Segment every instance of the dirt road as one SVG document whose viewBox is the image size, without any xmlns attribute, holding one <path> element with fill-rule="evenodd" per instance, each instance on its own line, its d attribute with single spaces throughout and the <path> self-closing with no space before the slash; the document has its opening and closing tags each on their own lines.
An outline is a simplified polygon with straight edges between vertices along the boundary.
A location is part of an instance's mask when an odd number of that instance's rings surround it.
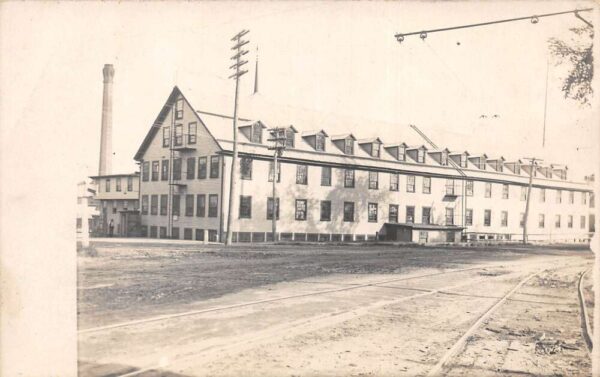
<svg viewBox="0 0 600 377">
<path fill-rule="evenodd" d="M 79 317 L 80 321 L 79 346 L 80 372 L 81 376 L 229 376 L 428 375 L 458 340 L 470 330 L 473 335 L 439 368 L 443 375 L 485 375 L 542 374 L 589 375 L 590 361 L 579 331 L 577 291 L 577 275 L 592 264 L 591 253 L 583 250 L 521 248 L 467 249 L 403 248 L 383 246 L 367 247 L 291 247 L 241 248 L 225 251 L 219 248 L 191 249 L 181 246 L 167 250 L 146 245 L 97 245 L 98 255 L 80 257 Z M 527 278 L 526 282 L 492 312 L 488 311 Z M 477 329 L 472 326 L 487 312 L 490 316 Z"/>
</svg>

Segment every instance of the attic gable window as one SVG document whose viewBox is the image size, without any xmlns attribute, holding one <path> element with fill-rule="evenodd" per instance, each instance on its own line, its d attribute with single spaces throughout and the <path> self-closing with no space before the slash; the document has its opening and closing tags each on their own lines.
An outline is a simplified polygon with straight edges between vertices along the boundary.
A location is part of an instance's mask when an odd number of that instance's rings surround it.
<svg viewBox="0 0 600 377">
<path fill-rule="evenodd" d="M 350 138 L 346 138 L 344 142 L 344 153 L 348 155 L 353 155 L 354 153 L 354 141 L 353 139 L 349 137 Z"/>
<path fill-rule="evenodd" d="M 177 100 L 176 105 L 176 119 L 182 119 L 183 117 L 183 99 L 181 98 Z"/>
<path fill-rule="evenodd" d="M 315 150 L 318 151 L 325 151 L 325 136 L 321 133 L 317 133 L 319 134 L 316 134 L 315 146 Z"/>
</svg>

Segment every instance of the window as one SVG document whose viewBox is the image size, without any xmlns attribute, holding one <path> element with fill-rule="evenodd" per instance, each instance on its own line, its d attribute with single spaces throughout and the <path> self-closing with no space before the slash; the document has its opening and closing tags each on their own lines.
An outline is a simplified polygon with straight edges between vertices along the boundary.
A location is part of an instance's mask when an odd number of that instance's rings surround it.
<svg viewBox="0 0 600 377">
<path fill-rule="evenodd" d="M 466 181 L 466 196 L 473 196 L 474 190 L 474 182 L 470 180 L 468 181 Z"/>
<path fill-rule="evenodd" d="M 208 217 L 217 217 L 218 209 L 218 195 L 216 194 L 210 194 L 209 197 L 209 204 Z"/>
<path fill-rule="evenodd" d="M 252 164 L 253 160 L 250 158 L 242 157 L 240 163 L 241 179 L 247 180 L 251 180 L 252 178 Z"/>
<path fill-rule="evenodd" d="M 569 191 L 569 204 L 574 204 L 574 191 Z"/>
<path fill-rule="evenodd" d="M 325 166 L 321 168 L 321 186 L 331 186 L 331 175 L 332 171 L 331 167 L 325 167 Z"/>
<path fill-rule="evenodd" d="M 372 143 L 372 147 L 371 154 L 372 157 L 380 157 L 380 144 L 378 143 Z"/>
<path fill-rule="evenodd" d="M 398 223 L 398 217 L 399 207 L 398 205 L 390 204 L 389 207 L 389 222 L 392 223 Z"/>
<path fill-rule="evenodd" d="M 306 220 L 307 208 L 307 200 L 305 199 L 296 199 L 295 204 L 295 219 L 301 221 Z"/>
<path fill-rule="evenodd" d="M 192 122 L 188 124 L 188 144 L 196 144 L 197 136 L 197 124 L 196 122 Z"/>
<path fill-rule="evenodd" d="M 127 191 L 133 191 L 133 177 L 128 177 L 127 180 Z"/>
<path fill-rule="evenodd" d="M 175 216 L 180 216 L 180 195 L 176 195 L 178 194 L 172 196 L 172 215 Z"/>
<path fill-rule="evenodd" d="M 454 180 L 452 179 L 447 179 L 446 182 L 446 195 L 453 196 L 455 195 L 454 182 Z"/>
<path fill-rule="evenodd" d="M 538 227 L 540 228 L 544 228 L 545 224 L 545 215 L 543 214 L 539 214 L 538 219 Z"/>
<path fill-rule="evenodd" d="M 240 195 L 239 214 L 239 218 L 245 218 L 249 219 L 251 218 L 252 206 L 252 197 L 250 196 L 246 196 Z"/>
<path fill-rule="evenodd" d="M 423 207 L 422 210 L 422 224 L 431 224 L 431 207 Z"/>
<path fill-rule="evenodd" d="M 159 177 L 159 161 L 153 161 L 152 164 L 152 169 L 151 180 L 154 181 L 158 181 Z"/>
<path fill-rule="evenodd" d="M 467 168 L 467 162 L 468 164 L 467 155 L 465 154 L 461 154 L 460 159 L 460 167 L 465 168 Z"/>
<path fill-rule="evenodd" d="M 179 227 L 173 227 L 172 230 L 172 237 L 170 238 L 175 239 L 179 239 Z"/>
<path fill-rule="evenodd" d="M 320 208 L 320 220 L 323 221 L 330 221 L 331 219 L 331 201 L 323 200 L 325 201 L 321 201 Z"/>
<path fill-rule="evenodd" d="M 344 141 L 344 153 L 348 155 L 353 155 L 354 146 L 354 142 L 352 138 L 346 138 Z"/>
<path fill-rule="evenodd" d="M 285 130 L 285 146 L 289 148 L 294 148 L 295 146 L 295 132 L 290 128 L 289 128 Z"/>
<path fill-rule="evenodd" d="M 189 157 L 187 160 L 186 167 L 187 171 L 186 172 L 186 177 L 189 181 L 190 180 L 195 178 L 196 167 L 195 164 L 196 161 L 195 157 Z"/>
<path fill-rule="evenodd" d="M 521 186 L 521 190 L 520 199 L 522 201 L 526 201 L 527 199 L 527 195 L 528 187 L 524 186 Z"/>
<path fill-rule="evenodd" d="M 116 191 L 119 192 L 121 191 L 121 178 L 115 178 L 116 186 Z"/>
<path fill-rule="evenodd" d="M 151 195 L 151 203 L 150 214 L 153 215 L 157 215 L 158 213 L 158 195 Z"/>
<path fill-rule="evenodd" d="M 306 165 L 297 165 L 296 178 L 296 183 L 299 184 L 307 185 L 307 172 L 308 166 Z"/>
<path fill-rule="evenodd" d="M 142 180 L 144 181 L 148 181 L 149 179 L 149 162 L 147 161 L 142 163 Z"/>
<path fill-rule="evenodd" d="M 501 214 L 501 226 L 503 227 L 507 227 L 508 225 L 508 212 L 506 211 L 502 211 Z"/>
<path fill-rule="evenodd" d="M 502 189 L 502 198 L 504 199 L 508 199 L 509 197 L 509 185 L 507 184 L 503 184 Z"/>
<path fill-rule="evenodd" d="M 255 143 L 262 143 L 262 126 L 260 123 L 256 123 L 252 125 L 252 130 L 251 141 Z"/>
<path fill-rule="evenodd" d="M 586 205 L 587 203 L 587 193 L 585 192 L 581 192 L 581 204 Z"/>
<path fill-rule="evenodd" d="M 115 205 L 112 208 L 112 213 L 115 214 L 117 213 L 117 203 L 115 200 L 113 205 Z"/>
<path fill-rule="evenodd" d="M 423 177 L 423 185 L 422 189 L 423 193 L 428 194 L 432 193 L 431 192 L 431 177 Z"/>
<path fill-rule="evenodd" d="M 567 224 L 568 228 L 573 228 L 573 217 L 574 216 L 570 215 L 568 216 L 568 220 Z"/>
<path fill-rule="evenodd" d="M 491 210 L 484 210 L 484 226 L 491 226 Z"/>
<path fill-rule="evenodd" d="M 198 179 L 206 179 L 207 177 L 207 157 L 199 157 L 198 160 Z"/>
<path fill-rule="evenodd" d="M 199 217 L 205 217 L 206 211 L 206 195 L 204 194 L 197 194 L 196 201 L 196 216 Z"/>
<path fill-rule="evenodd" d="M 205 234 L 204 229 L 195 229 L 195 240 L 200 241 L 204 241 L 205 237 L 204 238 Z"/>
<path fill-rule="evenodd" d="M 560 228 L 561 226 L 561 215 L 555 215 L 555 226 L 556 228 Z"/>
<path fill-rule="evenodd" d="M 192 240 L 193 233 L 191 228 L 184 228 L 184 240 Z"/>
<path fill-rule="evenodd" d="M 407 186 L 406 188 L 407 192 L 415 193 L 415 176 L 411 175 L 408 175 L 407 178 Z"/>
<path fill-rule="evenodd" d="M 417 162 L 420 163 L 425 163 L 425 151 L 423 148 L 419 148 L 418 150 L 417 148 Z"/>
<path fill-rule="evenodd" d="M 176 103 L 176 119 L 180 119 L 183 118 L 183 99 L 178 99 Z"/>
<path fill-rule="evenodd" d="M 370 189 L 378 189 L 378 172 L 375 172 L 369 171 L 369 176 L 368 174 L 369 180 L 369 184 L 368 182 L 369 188 Z"/>
<path fill-rule="evenodd" d="M 316 135 L 315 146 L 315 150 L 318 151 L 325 151 L 325 137 L 323 134 L 319 133 L 317 134 Z"/>
<path fill-rule="evenodd" d="M 267 220 L 272 220 L 273 216 L 273 198 L 271 197 L 267 199 Z M 279 198 L 277 198 L 275 202 L 275 208 L 276 218 L 279 219 Z"/>
<path fill-rule="evenodd" d="M 442 166 L 447 166 L 448 164 L 448 153 L 447 151 L 443 151 L 441 154 L 441 158 L 440 162 Z"/>
<path fill-rule="evenodd" d="M 161 171 L 161 180 L 163 181 L 167 181 L 169 178 L 169 160 L 162 160 Z"/>
<path fill-rule="evenodd" d="M 343 206 L 344 212 L 344 216 L 343 218 L 344 222 L 353 222 L 354 220 L 354 202 L 344 202 L 344 208 Z"/>
<path fill-rule="evenodd" d="M 454 208 L 448 208 L 448 206 L 445 210 L 445 217 L 446 225 L 454 225 Z"/>
<path fill-rule="evenodd" d="M 515 174 L 520 175 L 521 173 L 521 166 L 517 163 L 516 165 L 515 163 L 514 172 Z"/>
<path fill-rule="evenodd" d="M 419 243 L 427 243 L 428 241 L 428 232 L 426 231 L 419 231 Z"/>
<path fill-rule="evenodd" d="M 219 178 L 219 156 L 211 156 L 210 161 L 210 178 Z"/>
<path fill-rule="evenodd" d="M 415 211 L 415 207 L 413 206 L 407 206 L 406 209 L 406 222 L 409 223 L 414 223 Z"/>
<path fill-rule="evenodd" d="M 525 215 L 524 213 L 520 213 L 520 228 L 523 228 L 525 223 Z"/>
<path fill-rule="evenodd" d="M 544 188 L 540 188 L 540 202 L 545 202 L 546 192 Z"/>
<path fill-rule="evenodd" d="M 485 185 L 485 198 L 491 198 L 492 194 L 492 184 L 488 182 L 486 182 Z"/>
<path fill-rule="evenodd" d="M 176 124 L 174 128 L 174 146 L 182 146 L 183 144 L 183 125 L 181 124 Z"/>
<path fill-rule="evenodd" d="M 194 216 L 194 195 L 192 194 L 186 194 L 185 199 L 185 216 Z"/>
<path fill-rule="evenodd" d="M 217 242 L 218 240 L 218 234 L 217 230 L 209 229 L 208 232 L 208 242 Z"/>
<path fill-rule="evenodd" d="M 395 173 L 390 173 L 390 191 L 398 191 L 399 189 L 399 174 Z"/>
<path fill-rule="evenodd" d="M 142 207 L 141 210 L 142 215 L 147 215 L 148 213 L 148 195 L 142 195 L 141 206 Z"/>
<path fill-rule="evenodd" d="M 105 190 L 106 192 L 110 192 L 111 190 L 111 181 L 110 179 L 106 179 L 105 184 Z"/>
<path fill-rule="evenodd" d="M 580 220 L 580 225 L 581 229 L 584 229 L 586 225 L 586 217 L 585 215 L 581 215 Z"/>
<path fill-rule="evenodd" d="M 269 172 L 268 181 L 271 182 L 273 181 L 273 161 L 270 161 L 269 164 Z M 280 182 L 281 180 L 281 164 L 278 160 L 277 167 L 277 182 Z"/>
<path fill-rule="evenodd" d="M 163 239 L 166 238 L 167 238 L 167 227 L 160 227 L 159 230 L 159 238 Z"/>
<path fill-rule="evenodd" d="M 160 195 L 160 215 L 164 216 L 167 215 L 168 197 L 168 195 Z"/>
<path fill-rule="evenodd" d="M 162 143 L 163 147 L 169 147 L 170 145 L 170 127 L 164 127 L 163 130 L 163 141 Z"/>
<path fill-rule="evenodd" d="M 401 146 L 399 147 L 398 148 L 398 160 L 401 161 L 406 161 L 406 147 L 402 146 Z"/>
<path fill-rule="evenodd" d="M 368 203 L 368 221 L 371 222 L 377 222 L 378 216 L 378 204 L 376 203 Z"/>
<path fill-rule="evenodd" d="M 562 203 L 562 190 L 556 190 L 556 203 L 558 204 Z"/>
<path fill-rule="evenodd" d="M 354 188 L 355 182 L 355 171 L 351 169 L 345 169 L 344 172 L 344 187 L 349 188 Z"/>
<path fill-rule="evenodd" d="M 181 180 L 182 161 L 181 158 L 175 158 L 177 159 L 173 159 L 173 180 Z"/>
<path fill-rule="evenodd" d="M 465 214 L 465 226 L 472 226 L 473 224 L 473 210 L 471 209 L 466 209 Z"/>
</svg>

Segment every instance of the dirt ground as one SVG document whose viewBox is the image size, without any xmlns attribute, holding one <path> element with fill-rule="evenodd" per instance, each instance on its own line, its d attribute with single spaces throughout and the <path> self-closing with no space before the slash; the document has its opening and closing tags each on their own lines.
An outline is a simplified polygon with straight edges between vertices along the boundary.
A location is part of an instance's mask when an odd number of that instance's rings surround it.
<svg viewBox="0 0 600 377">
<path fill-rule="evenodd" d="M 579 274 L 592 265 L 592 253 L 580 247 L 534 247 L 502 246 L 478 248 L 446 248 L 375 245 L 362 246 L 304 245 L 239 246 L 228 249 L 218 246 L 97 243 L 92 251 L 80 251 L 78 300 L 80 376 L 118 376 L 130 373 L 142 376 L 370 376 L 426 375 L 473 324 L 518 283 L 535 272 L 540 274 L 531 278 L 491 315 L 441 369 L 443 374 L 464 376 L 507 375 L 589 375 L 590 361 L 580 330 L 577 285 Z M 591 289 L 587 289 L 588 306 L 593 307 Z"/>
</svg>

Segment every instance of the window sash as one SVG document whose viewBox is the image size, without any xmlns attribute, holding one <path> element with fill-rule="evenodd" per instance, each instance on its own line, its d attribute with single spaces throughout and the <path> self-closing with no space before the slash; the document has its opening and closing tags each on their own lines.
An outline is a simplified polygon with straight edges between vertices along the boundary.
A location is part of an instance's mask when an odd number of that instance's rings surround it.
<svg viewBox="0 0 600 377">
<path fill-rule="evenodd" d="M 177 158 L 173 160 L 173 180 L 181 180 L 181 176 L 182 162 L 180 158 Z"/>
<path fill-rule="evenodd" d="M 241 159 L 240 166 L 241 179 L 247 180 L 251 180 L 252 178 L 252 166 L 253 160 L 250 158 L 245 157 Z"/>
<path fill-rule="evenodd" d="M 395 173 L 390 173 L 390 191 L 398 191 L 399 189 L 399 174 Z"/>
<path fill-rule="evenodd" d="M 210 165 L 210 178 L 219 178 L 219 164 L 220 166 L 219 160 L 219 156 L 211 156 Z"/>
<path fill-rule="evenodd" d="M 331 221 L 331 201 L 321 201 L 320 206 L 320 221 Z"/>
<path fill-rule="evenodd" d="M 355 184 L 355 171 L 352 169 L 345 169 L 344 172 L 344 187 L 347 188 L 354 188 Z"/>
<path fill-rule="evenodd" d="M 321 186 L 331 186 L 331 178 L 332 168 L 323 166 L 321 169 Z"/>
<path fill-rule="evenodd" d="M 344 222 L 354 222 L 354 202 L 344 202 L 344 208 L 343 206 L 344 212 Z"/>
<path fill-rule="evenodd" d="M 210 194 L 209 197 L 209 204 L 208 217 L 217 217 L 218 215 L 218 195 L 216 194 Z"/>
<path fill-rule="evenodd" d="M 423 185 L 422 189 L 423 193 L 428 194 L 432 193 L 431 192 L 431 178 L 429 177 L 423 177 Z"/>
<path fill-rule="evenodd" d="M 175 131 L 174 138 L 174 146 L 182 146 L 183 142 L 183 125 L 181 124 L 176 124 L 174 130 Z"/>
<path fill-rule="evenodd" d="M 161 180 L 163 181 L 167 181 L 169 178 L 169 160 L 162 160 L 161 169 Z"/>
<path fill-rule="evenodd" d="M 369 171 L 369 189 L 378 189 L 378 172 L 373 172 Z"/>
<path fill-rule="evenodd" d="M 167 215 L 168 197 L 168 195 L 160 195 L 160 215 L 164 216 Z"/>
<path fill-rule="evenodd" d="M 324 135 L 320 134 L 318 134 L 316 135 L 315 144 L 315 149 L 318 151 L 325 151 L 325 139 Z"/>
<path fill-rule="evenodd" d="M 127 191 L 133 191 L 133 179 L 132 177 L 128 177 L 127 180 Z"/>
<path fill-rule="evenodd" d="M 408 176 L 407 177 L 407 192 L 411 192 L 414 193 L 415 191 L 415 176 L 410 175 Z"/>
<path fill-rule="evenodd" d="M 509 197 L 509 185 L 507 184 L 503 184 L 502 198 L 504 199 L 508 199 Z"/>
<path fill-rule="evenodd" d="M 267 220 L 272 220 L 273 212 L 273 199 L 274 198 L 271 197 L 267 198 L 267 212 L 266 216 Z M 275 205 L 276 219 L 279 220 L 280 214 L 280 205 L 279 207 L 280 202 L 280 198 L 276 198 L 275 203 Z"/>
<path fill-rule="evenodd" d="M 245 218 L 250 219 L 252 216 L 252 196 L 248 196 L 240 195 L 239 214 L 239 218 Z"/>
<path fill-rule="evenodd" d="M 196 167 L 195 165 L 196 159 L 195 157 L 191 157 L 187 159 L 187 167 L 186 178 L 189 179 L 194 179 L 195 177 Z"/>
<path fill-rule="evenodd" d="M 465 214 L 465 225 L 468 226 L 472 226 L 473 224 L 473 210 L 471 209 L 466 209 Z"/>
<path fill-rule="evenodd" d="M 197 194 L 196 201 L 196 216 L 199 217 L 205 217 L 206 215 L 206 194 Z"/>
<path fill-rule="evenodd" d="M 180 216 L 181 203 L 181 199 L 180 195 L 177 194 L 172 196 L 172 215 L 175 216 Z"/>
<path fill-rule="evenodd" d="M 392 223 L 398 223 L 398 217 L 399 207 L 398 205 L 390 204 L 389 207 L 389 222 Z"/>
<path fill-rule="evenodd" d="M 142 195 L 141 206 L 142 207 L 141 209 L 142 215 L 147 215 L 148 213 L 148 195 Z"/>
<path fill-rule="evenodd" d="M 423 207 L 422 210 L 422 217 L 421 222 L 424 224 L 430 224 L 431 222 L 431 207 Z"/>
<path fill-rule="evenodd" d="M 296 199 L 295 204 L 295 220 L 303 221 L 306 220 L 307 210 L 307 200 L 305 199 Z"/>
<path fill-rule="evenodd" d="M 187 194 L 185 197 L 185 216 L 194 216 L 194 195 L 192 194 Z"/>
<path fill-rule="evenodd" d="M 115 178 L 116 187 L 116 191 L 119 192 L 121 191 L 121 178 Z"/>
<path fill-rule="evenodd" d="M 207 177 L 207 157 L 199 157 L 198 160 L 198 179 L 206 179 Z"/>
<path fill-rule="evenodd" d="M 149 161 L 145 161 L 142 165 L 142 181 L 148 181 L 149 179 L 150 166 Z"/>
<path fill-rule="evenodd" d="M 484 210 L 484 226 L 491 226 L 491 210 Z"/>
<path fill-rule="evenodd" d="M 409 223 L 414 223 L 415 221 L 415 207 L 413 206 L 407 206 L 406 209 L 406 222 Z"/>
<path fill-rule="evenodd" d="M 508 212 L 506 211 L 502 211 L 501 214 L 501 226 L 503 227 L 507 227 L 508 223 Z"/>
<path fill-rule="evenodd" d="M 164 127 L 163 130 L 163 144 L 162 142 L 163 147 L 169 147 L 170 145 L 170 140 L 171 136 L 170 131 L 170 127 Z"/>
<path fill-rule="evenodd" d="M 486 182 L 485 185 L 485 197 L 487 198 L 491 198 L 492 192 L 492 184 L 488 182 Z"/>
<path fill-rule="evenodd" d="M 349 138 L 344 140 L 344 153 L 348 155 L 353 155 L 354 145 L 354 141 L 351 139 Z"/>
<path fill-rule="evenodd" d="M 297 165 L 296 174 L 296 183 L 299 184 L 307 185 L 307 174 L 308 166 L 306 165 L 299 165 L 301 164 Z"/>
<path fill-rule="evenodd" d="M 268 182 L 272 182 L 273 180 L 273 161 L 269 161 L 269 171 Z M 281 162 L 278 161 L 277 164 L 277 182 L 280 182 L 281 180 Z"/>
<path fill-rule="evenodd" d="M 376 203 L 368 203 L 368 221 L 371 222 L 377 222 L 378 214 L 378 204 Z"/>
<path fill-rule="evenodd" d="M 150 212 L 151 215 L 158 215 L 158 195 L 151 195 Z"/>
<path fill-rule="evenodd" d="M 188 124 L 188 144 L 196 144 L 197 138 L 197 124 L 196 122 L 192 122 Z"/>
<path fill-rule="evenodd" d="M 159 165 L 159 161 L 153 161 L 152 164 L 152 169 L 151 180 L 154 181 L 158 181 L 159 179 L 159 169 L 160 169 Z"/>
</svg>

